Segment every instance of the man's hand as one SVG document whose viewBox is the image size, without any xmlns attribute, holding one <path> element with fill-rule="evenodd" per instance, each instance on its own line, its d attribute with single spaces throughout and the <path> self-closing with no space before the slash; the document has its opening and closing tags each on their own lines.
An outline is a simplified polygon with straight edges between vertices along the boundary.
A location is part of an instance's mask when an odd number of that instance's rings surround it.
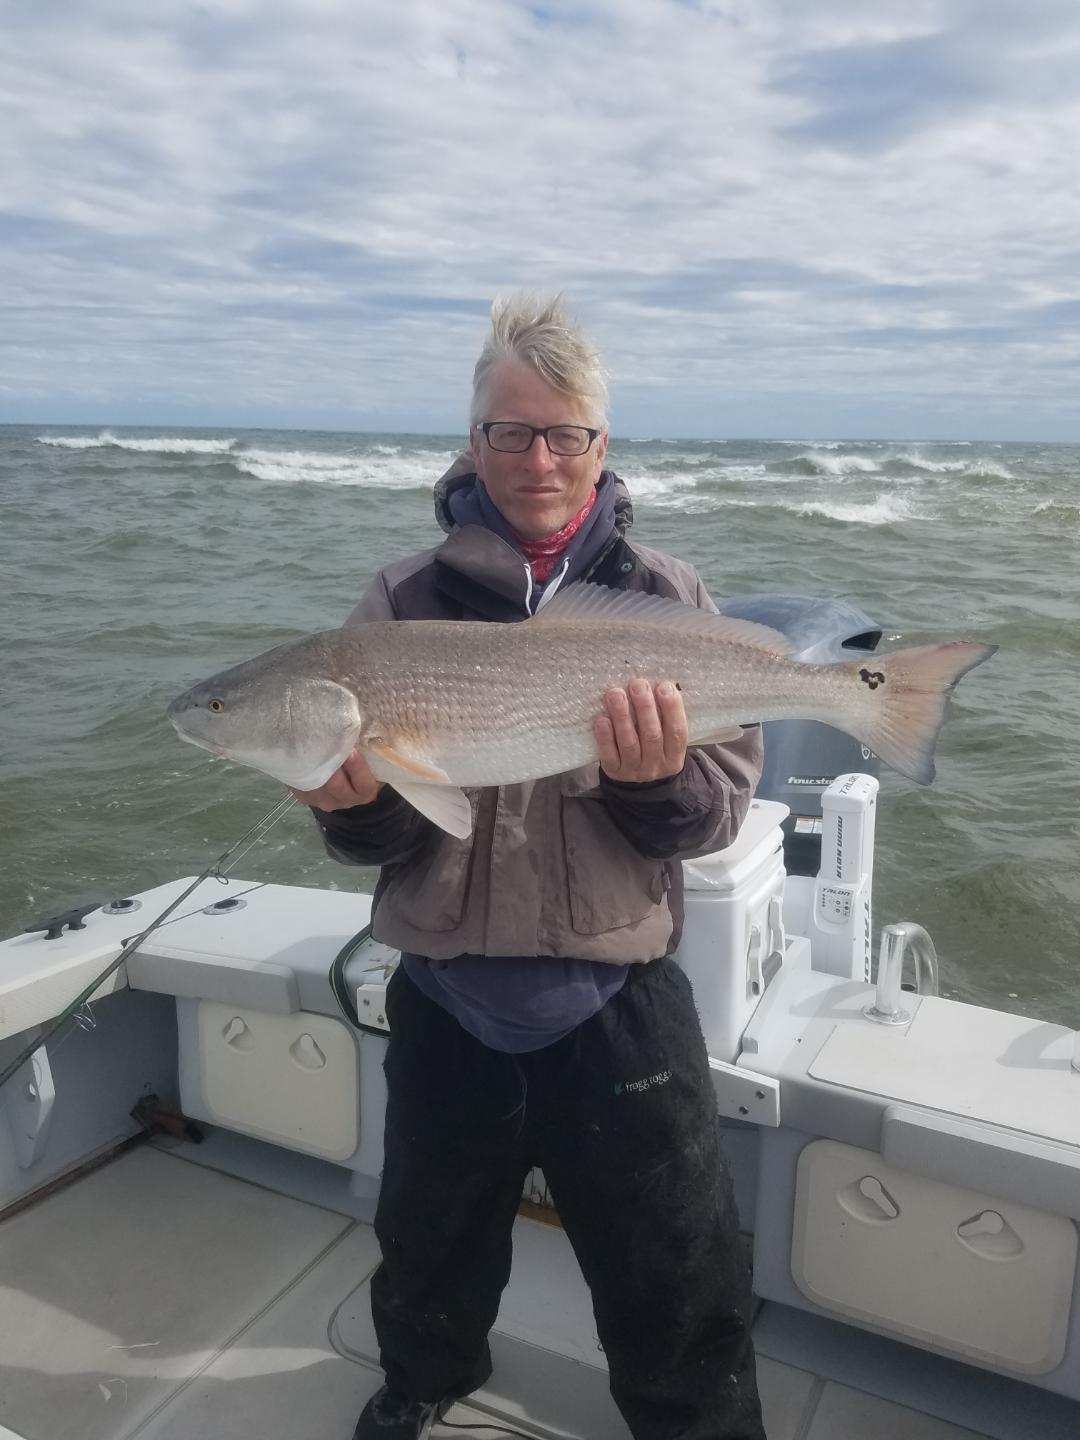
<svg viewBox="0 0 1080 1440">
<path fill-rule="evenodd" d="M 326 811 L 333 811 L 372 803 L 376 798 L 382 785 L 376 778 L 359 750 L 354 750 L 341 767 L 320 788 L 310 791 L 291 790 L 297 800 L 306 805 Z"/>
<path fill-rule="evenodd" d="M 679 774 L 685 763 L 688 729 L 682 696 L 674 683 L 663 681 L 654 686 L 641 678 L 632 680 L 627 689 L 615 688 L 606 691 L 604 698 L 605 713 L 593 722 L 602 770 L 609 778 L 617 781 L 639 783 L 669 778 Z"/>
</svg>

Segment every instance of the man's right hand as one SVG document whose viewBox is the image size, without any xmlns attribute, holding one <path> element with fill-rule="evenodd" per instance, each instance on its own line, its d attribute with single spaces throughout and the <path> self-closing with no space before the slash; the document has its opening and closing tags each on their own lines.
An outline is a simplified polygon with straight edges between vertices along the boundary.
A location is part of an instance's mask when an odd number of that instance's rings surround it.
<svg viewBox="0 0 1080 1440">
<path fill-rule="evenodd" d="M 359 750 L 354 750 L 341 767 L 319 788 L 309 791 L 290 790 L 295 798 L 305 805 L 325 811 L 333 811 L 373 803 L 382 787 Z"/>
</svg>

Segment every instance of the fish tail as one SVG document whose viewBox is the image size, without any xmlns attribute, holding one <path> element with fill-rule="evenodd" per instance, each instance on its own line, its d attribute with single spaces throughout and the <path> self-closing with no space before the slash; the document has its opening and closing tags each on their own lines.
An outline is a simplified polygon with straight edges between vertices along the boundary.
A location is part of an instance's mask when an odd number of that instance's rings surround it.
<svg viewBox="0 0 1080 1440">
<path fill-rule="evenodd" d="M 935 775 L 934 752 L 937 738 L 945 718 L 948 696 L 963 675 L 995 653 L 997 646 L 958 640 L 908 648 L 862 661 L 844 663 L 843 667 L 871 694 L 877 713 L 868 725 L 866 705 L 860 706 L 860 719 L 845 729 L 871 748 L 891 767 L 919 783 L 929 784 Z"/>
</svg>

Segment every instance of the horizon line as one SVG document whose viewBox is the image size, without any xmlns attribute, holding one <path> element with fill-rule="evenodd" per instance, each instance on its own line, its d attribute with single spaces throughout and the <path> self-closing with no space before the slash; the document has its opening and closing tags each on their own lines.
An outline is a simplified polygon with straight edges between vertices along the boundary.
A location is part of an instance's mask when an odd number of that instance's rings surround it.
<svg viewBox="0 0 1080 1440">
<path fill-rule="evenodd" d="M 810 444 L 827 442 L 841 444 L 882 443 L 1054 445 L 1067 446 L 1080 444 L 1080 436 L 1074 439 L 997 439 L 969 434 L 961 437 L 876 435 L 840 435 L 834 431 L 815 435 L 782 435 L 669 435 L 663 434 L 637 435 L 626 432 L 611 432 L 610 443 L 713 443 L 730 444 L 747 442 Z M 0 420 L 0 429 L 67 428 L 75 430 L 97 430 L 104 435 L 115 429 L 146 431 L 230 431 L 387 436 L 391 435 L 446 439 L 461 438 L 463 433 L 450 430 L 341 428 L 304 425 L 201 425 L 167 422 Z"/>
</svg>

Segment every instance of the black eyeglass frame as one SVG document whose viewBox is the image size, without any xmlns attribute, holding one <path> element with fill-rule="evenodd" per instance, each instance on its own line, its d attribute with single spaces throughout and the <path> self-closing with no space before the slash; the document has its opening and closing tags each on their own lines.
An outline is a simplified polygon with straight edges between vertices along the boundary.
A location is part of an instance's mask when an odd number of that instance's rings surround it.
<svg viewBox="0 0 1080 1440">
<path fill-rule="evenodd" d="M 598 437 L 603 433 L 601 429 L 565 423 L 542 427 L 535 427 L 518 421 L 504 420 L 483 422 L 479 426 L 489 446 L 498 453 L 527 453 L 532 447 L 538 435 L 542 436 L 551 453 L 567 457 L 585 455 Z M 519 449 L 505 450 L 493 445 L 490 439 L 490 430 L 501 425 L 511 425 L 531 432 L 528 444 Z M 552 430 L 574 430 L 583 432 L 589 437 L 586 445 L 579 451 L 567 452 L 559 451 L 552 448 L 548 436 Z"/>
</svg>

